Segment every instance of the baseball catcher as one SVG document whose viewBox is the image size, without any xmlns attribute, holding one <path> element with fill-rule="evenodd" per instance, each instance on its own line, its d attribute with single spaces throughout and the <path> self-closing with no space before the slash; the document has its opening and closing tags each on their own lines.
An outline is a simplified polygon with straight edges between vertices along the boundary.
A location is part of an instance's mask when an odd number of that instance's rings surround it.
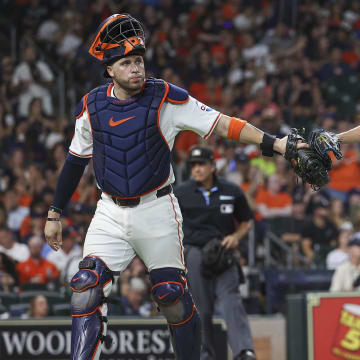
<svg viewBox="0 0 360 360">
<path fill-rule="evenodd" d="M 288 140 L 286 148 L 285 157 L 290 163 L 296 174 L 298 176 L 302 179 L 304 183 L 309 183 L 314 190 L 318 190 L 327 184 L 330 180 L 328 172 L 332 166 L 331 160 L 327 152 L 332 150 L 337 158 L 342 157 L 339 147 L 334 136 L 325 131 L 318 131 L 311 134 L 309 141 L 310 148 L 297 149 L 297 143 L 300 141 L 305 142 L 304 138 L 299 133 L 298 129 L 292 129 L 288 137 Z"/>
<path fill-rule="evenodd" d="M 190 129 L 206 140 L 213 133 L 232 140 L 259 145 L 264 156 L 271 156 L 276 152 L 285 154 L 287 137 L 279 139 L 262 131 L 244 120 L 223 114 L 199 102 L 184 89 L 160 79 L 146 78 L 144 56 L 146 50 L 144 30 L 141 23 L 128 14 L 114 14 L 101 23 L 88 51 L 103 67 L 104 75 L 110 81 L 91 90 L 82 97 L 75 109 L 74 116 L 76 120 L 74 134 L 66 160 L 59 176 L 53 202 L 49 210 L 45 228 L 45 238 L 53 250 L 58 251 L 62 244 L 61 214 L 74 193 L 89 162 L 92 157 L 95 178 L 101 194 L 96 211 L 86 234 L 83 253 L 84 258 L 79 265 L 79 270 L 72 279 L 72 327 L 71 360 L 99 360 L 102 346 L 107 336 L 107 298 L 115 281 L 136 255 L 142 259 L 150 274 L 152 296 L 168 322 L 175 354 L 178 360 L 196 360 L 200 359 L 201 343 L 200 317 L 187 285 L 183 248 L 182 217 L 178 201 L 171 188 L 175 178 L 171 163 L 171 153 L 176 135 L 181 131 Z M 291 155 L 304 168 L 296 149 L 308 145 L 295 142 Z"/>
</svg>

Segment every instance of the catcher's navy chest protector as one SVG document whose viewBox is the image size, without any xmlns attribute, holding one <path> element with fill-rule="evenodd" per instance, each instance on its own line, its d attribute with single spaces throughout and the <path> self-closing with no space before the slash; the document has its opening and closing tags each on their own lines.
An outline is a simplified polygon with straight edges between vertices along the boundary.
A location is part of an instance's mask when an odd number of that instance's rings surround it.
<svg viewBox="0 0 360 360">
<path fill-rule="evenodd" d="M 87 97 L 86 103 L 92 129 L 93 139 L 93 152 L 94 170 L 97 182 L 102 191 L 116 197 L 123 198 L 139 197 L 160 187 L 166 182 L 170 174 L 170 167 L 171 151 L 159 127 L 159 114 L 164 101 L 168 100 L 181 103 L 187 101 L 188 93 L 184 90 L 158 79 L 149 78 L 146 82 L 144 89 L 141 94 L 127 101 L 122 101 L 110 96 L 109 84 L 101 86 L 92 90 Z"/>
</svg>

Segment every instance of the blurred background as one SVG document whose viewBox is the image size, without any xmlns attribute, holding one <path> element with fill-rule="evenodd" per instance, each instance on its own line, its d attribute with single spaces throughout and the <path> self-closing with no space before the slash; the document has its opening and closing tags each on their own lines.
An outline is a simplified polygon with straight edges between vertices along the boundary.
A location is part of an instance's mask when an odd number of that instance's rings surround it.
<svg viewBox="0 0 360 360">
<path fill-rule="evenodd" d="M 93 173 L 90 164 L 63 216 L 63 249 L 55 254 L 44 242 L 43 229 L 49 206 L 52 201 L 58 175 L 64 162 L 73 133 L 74 124 L 73 109 L 84 94 L 105 81 L 100 67 L 87 52 L 89 43 L 99 23 L 111 14 L 125 12 L 142 21 L 146 30 L 146 62 L 147 76 L 157 77 L 187 89 L 198 100 L 226 114 L 243 118 L 267 132 L 281 136 L 286 135 L 291 127 L 305 128 L 306 133 L 318 126 L 338 133 L 360 124 L 360 2 L 356 0 L 128 0 L 1 0 L 0 5 L 0 283 L 2 317 L 40 317 L 70 313 L 68 283 L 77 267 L 85 234 L 96 205 L 97 197 Z M 252 232 L 238 249 L 238 260 L 245 272 L 246 280 L 241 289 L 249 314 L 283 313 L 286 294 L 304 290 L 328 290 L 334 269 L 349 260 L 348 241 L 360 228 L 360 177 L 359 146 L 342 145 L 344 160 L 335 160 L 329 185 L 318 193 L 300 183 L 283 157 L 262 158 L 256 146 L 238 144 L 213 135 L 207 142 L 213 149 L 219 174 L 238 184 L 244 191 L 255 215 Z M 142 261 L 136 259 L 122 275 L 113 295 L 116 300 L 110 314 L 148 316 L 158 314 L 149 297 L 149 281 Z M 189 170 L 186 160 L 190 147 L 203 142 L 195 133 L 184 131 L 177 137 L 173 153 L 173 166 L 179 183 L 189 178 Z M 47 293 L 44 298 L 34 299 L 35 288 Z M 40 260 L 44 265 L 31 267 Z"/>
</svg>

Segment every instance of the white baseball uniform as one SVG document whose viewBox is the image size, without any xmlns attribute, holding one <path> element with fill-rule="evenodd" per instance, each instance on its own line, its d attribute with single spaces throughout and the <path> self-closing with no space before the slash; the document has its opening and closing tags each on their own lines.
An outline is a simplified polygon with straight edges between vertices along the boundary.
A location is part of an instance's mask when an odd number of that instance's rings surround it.
<svg viewBox="0 0 360 360">
<path fill-rule="evenodd" d="M 149 271 L 158 268 L 170 267 L 184 269 L 182 221 L 182 215 L 176 198 L 172 193 L 157 199 L 155 191 L 141 197 L 140 204 L 135 207 L 122 207 L 115 204 L 109 195 L 103 193 L 97 205 L 96 211 L 88 230 L 85 241 L 83 256 L 95 255 L 100 257 L 112 271 L 123 271 L 137 254 L 143 260 Z M 175 104 L 165 101 L 161 109 L 159 119 L 160 130 L 172 151 L 176 135 L 183 130 L 192 130 L 205 139 L 210 136 L 221 114 L 189 96 L 189 100 L 182 104 Z M 84 158 L 92 158 L 93 140 L 88 112 L 84 111 L 76 120 L 75 133 L 69 151 L 72 155 Z M 172 167 L 169 178 L 163 187 L 173 183 L 175 179 Z M 115 97 L 112 87 L 111 96 Z"/>
</svg>

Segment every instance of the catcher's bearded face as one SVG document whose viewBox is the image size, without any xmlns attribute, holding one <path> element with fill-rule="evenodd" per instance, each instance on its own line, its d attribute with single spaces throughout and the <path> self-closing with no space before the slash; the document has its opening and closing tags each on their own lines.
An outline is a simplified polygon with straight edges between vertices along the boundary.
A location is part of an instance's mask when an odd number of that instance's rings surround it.
<svg viewBox="0 0 360 360">
<path fill-rule="evenodd" d="M 112 64 L 107 66 L 107 71 L 115 83 L 126 91 L 130 93 L 135 93 L 141 90 L 142 87 L 145 80 L 145 68 L 144 64 L 143 57 L 139 55 L 132 55 L 120 59 L 116 61 Z"/>
<path fill-rule="evenodd" d="M 209 161 L 205 162 L 192 162 L 191 165 L 191 174 L 193 178 L 196 182 L 203 183 L 208 181 L 212 178 L 216 168 L 215 164 Z"/>
</svg>

